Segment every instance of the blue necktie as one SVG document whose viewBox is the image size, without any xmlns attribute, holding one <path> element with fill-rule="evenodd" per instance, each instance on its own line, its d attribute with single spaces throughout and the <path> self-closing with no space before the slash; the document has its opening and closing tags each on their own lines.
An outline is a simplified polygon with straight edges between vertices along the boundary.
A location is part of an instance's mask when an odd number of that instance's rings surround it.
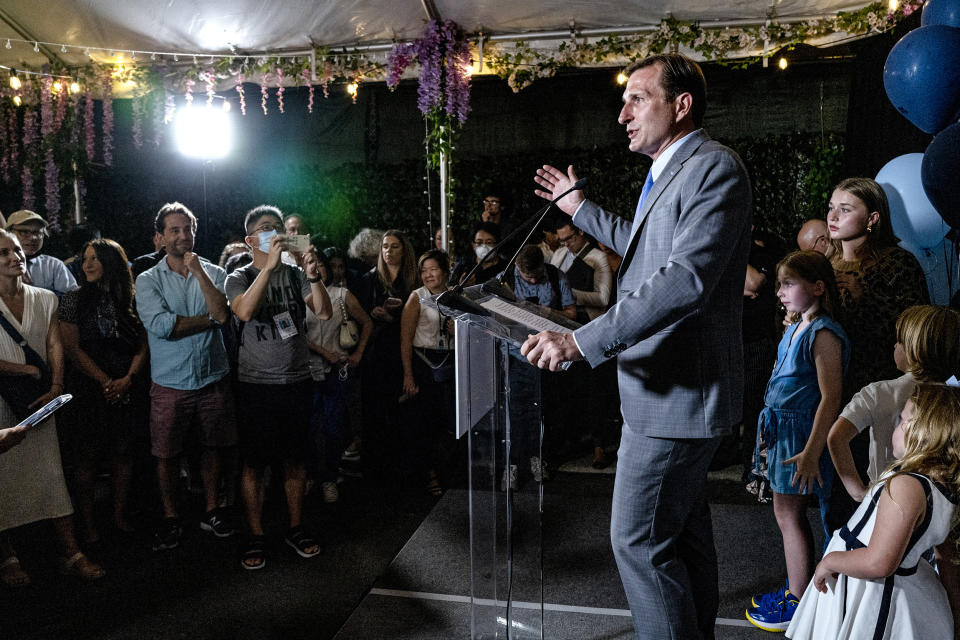
<svg viewBox="0 0 960 640">
<path fill-rule="evenodd" d="M 652 188 L 654 182 L 651 169 L 648 173 L 644 184 L 641 193 L 636 209 L 631 233 L 631 237 L 636 233 L 638 224 L 641 219 L 641 215 L 640 214 L 647 196 Z"/>
</svg>

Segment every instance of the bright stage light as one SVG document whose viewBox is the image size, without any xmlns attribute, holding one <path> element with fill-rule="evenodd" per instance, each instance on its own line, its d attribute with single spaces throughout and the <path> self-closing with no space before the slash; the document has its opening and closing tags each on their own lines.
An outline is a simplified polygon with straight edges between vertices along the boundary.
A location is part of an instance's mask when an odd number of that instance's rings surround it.
<svg viewBox="0 0 960 640">
<path fill-rule="evenodd" d="M 229 115 L 222 110 L 204 106 L 196 106 L 179 109 L 176 116 L 174 133 L 179 151 L 187 156 L 208 159 L 224 158 L 230 151 L 232 144 L 232 123 Z"/>
</svg>

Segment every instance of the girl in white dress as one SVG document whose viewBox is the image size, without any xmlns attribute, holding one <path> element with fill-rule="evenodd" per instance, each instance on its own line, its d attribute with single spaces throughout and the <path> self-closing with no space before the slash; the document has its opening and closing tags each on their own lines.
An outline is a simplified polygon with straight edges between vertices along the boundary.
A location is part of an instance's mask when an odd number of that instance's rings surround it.
<svg viewBox="0 0 960 640">
<path fill-rule="evenodd" d="M 893 434 L 893 449 L 898 461 L 871 489 L 849 522 L 835 533 L 813 577 L 814 588 L 805 592 L 786 634 L 791 639 L 909 640 L 915 638 L 946 640 L 954 639 L 954 622 L 947 594 L 932 565 L 925 558 L 938 545 L 957 545 L 955 533 L 947 540 L 957 523 L 957 497 L 960 492 L 960 388 L 934 384 L 920 384 L 903 410 L 900 422 Z"/>
</svg>

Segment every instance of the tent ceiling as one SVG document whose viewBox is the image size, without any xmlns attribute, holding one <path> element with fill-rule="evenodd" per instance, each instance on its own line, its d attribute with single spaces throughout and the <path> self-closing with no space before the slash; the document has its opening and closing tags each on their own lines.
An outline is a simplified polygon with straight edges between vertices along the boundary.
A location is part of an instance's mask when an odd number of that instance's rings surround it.
<svg viewBox="0 0 960 640">
<path fill-rule="evenodd" d="M 650 27 L 669 15 L 681 20 L 762 22 L 773 11 L 780 20 L 811 18 L 864 6 L 868 3 L 845 0 L 702 0 L 541 0 L 522 2 L 508 0 L 177 0 L 4 0 L 0 8 L 0 65 L 37 69 L 47 61 L 43 50 L 69 66 L 85 63 L 84 47 L 92 47 L 94 58 L 105 59 L 109 49 L 207 54 L 276 52 L 307 49 L 313 45 L 344 46 L 384 44 L 420 37 L 429 13 L 435 10 L 440 19 L 451 19 L 468 31 L 489 35 L 567 31 L 572 24 L 578 29 L 631 28 Z M 7 49 L 5 38 L 55 43 L 36 52 L 32 45 L 14 42 Z M 69 45 L 63 52 L 59 44 Z"/>
</svg>

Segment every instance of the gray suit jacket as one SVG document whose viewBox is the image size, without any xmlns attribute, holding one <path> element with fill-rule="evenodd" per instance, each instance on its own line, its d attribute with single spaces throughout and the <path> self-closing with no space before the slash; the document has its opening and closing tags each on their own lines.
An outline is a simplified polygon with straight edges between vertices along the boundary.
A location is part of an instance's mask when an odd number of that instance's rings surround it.
<svg viewBox="0 0 960 640">
<path fill-rule="evenodd" d="M 623 416 L 628 426 L 645 435 L 680 438 L 703 438 L 726 434 L 741 418 L 743 371 L 741 326 L 743 286 L 750 243 L 751 215 L 751 191 L 746 170 L 736 154 L 698 130 L 675 153 L 651 189 L 639 214 L 643 226 L 631 237 L 632 223 L 586 200 L 572 221 L 624 257 L 617 276 L 618 302 L 608 312 L 576 331 L 574 336 L 586 360 L 593 366 L 616 356 Z"/>
</svg>

